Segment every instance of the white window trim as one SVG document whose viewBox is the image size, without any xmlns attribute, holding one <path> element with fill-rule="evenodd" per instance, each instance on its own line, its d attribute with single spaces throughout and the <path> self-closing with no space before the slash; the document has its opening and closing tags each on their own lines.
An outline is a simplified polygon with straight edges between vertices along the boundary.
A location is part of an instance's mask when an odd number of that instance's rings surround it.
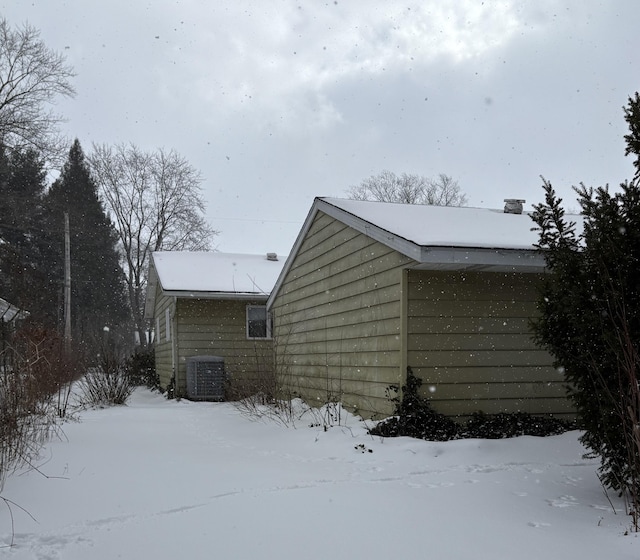
<svg viewBox="0 0 640 560">
<path fill-rule="evenodd" d="M 246 305 L 245 326 L 245 332 L 247 340 L 272 340 L 272 325 L 271 314 L 268 312 L 266 312 L 266 305 Z M 264 309 L 266 313 L 266 337 L 253 337 L 249 336 L 249 317 L 250 309 L 257 309 Z"/>
</svg>

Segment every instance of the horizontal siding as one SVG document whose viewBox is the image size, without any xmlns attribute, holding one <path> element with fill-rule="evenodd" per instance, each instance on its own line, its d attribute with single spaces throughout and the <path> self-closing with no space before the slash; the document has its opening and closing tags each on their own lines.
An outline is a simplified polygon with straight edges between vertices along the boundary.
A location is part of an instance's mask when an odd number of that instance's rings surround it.
<svg viewBox="0 0 640 560">
<path fill-rule="evenodd" d="M 532 396 L 513 399 L 501 398 L 484 398 L 440 400 L 434 403 L 434 408 L 446 415 L 455 417 L 461 420 L 466 419 L 476 412 L 481 411 L 487 414 L 522 412 L 534 415 L 551 415 L 555 417 L 570 419 L 575 417 L 575 412 L 567 398 L 560 396 L 552 398 L 537 398 Z"/>
<path fill-rule="evenodd" d="M 347 366 L 354 368 L 364 368 L 377 370 L 381 368 L 398 368 L 400 356 L 396 341 L 389 340 L 390 344 L 372 342 L 369 349 L 360 351 L 339 343 L 335 344 L 327 343 L 319 344 L 290 345 L 287 349 L 287 355 L 291 364 L 302 365 L 320 365 L 324 367 L 330 367 L 334 369 Z M 362 379 L 370 378 L 364 370 L 360 374 Z M 325 351 L 328 346 L 332 350 L 329 352 Z M 375 378 L 376 372 L 369 372 Z M 335 375 L 341 375 L 338 370 Z M 398 381 L 397 375 L 395 381 Z"/>
<path fill-rule="evenodd" d="M 467 316 L 457 317 L 446 316 L 440 317 L 414 315 L 408 318 L 408 332 L 415 334 L 507 334 L 517 332 L 529 332 L 530 317 L 471 317 Z"/>
<path fill-rule="evenodd" d="M 529 318 L 535 312 L 535 308 L 530 301 L 492 300 L 462 301 L 445 299 L 440 296 L 435 299 L 428 299 L 429 296 L 425 295 L 425 299 L 411 299 L 410 316 L 428 317 L 467 318 L 481 318 L 490 317 L 499 318 L 504 321 L 513 318 Z M 495 297 L 501 297 L 498 293 Z M 484 297 L 488 297 L 485 292 Z"/>
<path fill-rule="evenodd" d="M 467 301 L 471 302 L 484 301 L 495 301 L 498 295 L 500 301 L 509 301 L 513 302 L 520 301 L 523 294 L 521 290 L 522 282 L 513 280 L 522 277 L 522 274 L 504 273 L 506 274 L 482 272 L 481 273 L 467 272 L 454 273 L 450 281 L 446 277 L 449 273 L 441 272 L 413 271 L 409 280 L 408 289 L 409 299 L 413 300 L 441 298 L 446 301 Z M 429 278 L 422 282 L 418 280 L 419 274 L 428 274 Z M 500 288 L 499 294 L 494 293 L 497 282 Z M 531 286 L 531 282 L 526 280 L 525 285 Z M 540 278 L 536 274 L 532 278 Z"/>
<path fill-rule="evenodd" d="M 290 268 L 273 305 L 276 334 L 276 354 L 280 374 L 287 379 L 290 390 L 312 402 L 322 403 L 335 397 L 365 416 L 389 414 L 392 408 L 385 394 L 389 385 L 399 383 L 402 377 L 401 358 L 401 281 L 403 268 L 412 261 L 383 245 L 319 212 L 310 228 Z"/>
<path fill-rule="evenodd" d="M 539 350 L 529 333 L 515 333 L 511 332 L 505 333 L 491 333 L 481 332 L 477 333 L 451 334 L 447 333 L 443 334 L 437 333 L 412 333 L 408 336 L 409 346 L 413 348 L 436 348 L 446 351 L 478 351 L 487 350 L 496 351 L 517 349 L 521 351 L 534 351 Z"/>
<path fill-rule="evenodd" d="M 378 248 L 373 252 L 369 246 L 365 251 L 352 259 L 347 263 L 319 268 L 314 268 L 312 272 L 306 274 L 296 270 L 291 270 L 288 275 L 294 277 L 288 284 L 290 303 L 301 301 L 312 304 L 325 301 L 325 296 L 330 295 L 334 300 L 350 298 L 366 294 L 370 299 L 372 290 L 383 290 L 397 285 L 397 278 L 384 274 L 385 270 L 393 270 L 397 262 L 397 253 L 386 248 Z M 317 292 L 318 283 L 323 283 L 323 292 Z"/>
<path fill-rule="evenodd" d="M 341 306 L 330 302 L 311 308 L 306 308 L 302 305 L 292 306 L 286 309 L 287 313 L 276 313 L 276 317 L 281 317 L 281 326 L 289 329 L 290 334 L 329 331 L 321 335 L 322 339 L 335 340 L 350 336 L 369 336 L 374 333 L 385 332 L 398 333 L 400 328 L 398 321 L 399 314 L 397 301 L 390 301 L 375 305 L 356 307 L 352 309 L 341 310 Z M 352 304 L 348 303 L 347 308 Z"/>
<path fill-rule="evenodd" d="M 437 387 L 441 384 L 449 384 L 458 383 L 462 385 L 472 383 L 476 383 L 478 379 L 485 379 L 490 378 L 498 383 L 524 383 L 528 382 L 560 384 L 564 382 L 563 374 L 555 370 L 550 371 L 546 364 L 541 366 L 534 366 L 508 367 L 497 369 L 490 366 L 484 367 L 477 365 L 466 365 L 462 367 L 424 367 L 420 368 L 422 378 L 426 385 L 432 385 Z"/>
<path fill-rule="evenodd" d="M 244 387 L 257 383 L 258 379 L 269 374 L 273 369 L 273 340 L 249 340 L 246 336 L 246 305 L 263 305 L 264 302 L 192 299 L 179 299 L 176 320 L 178 336 L 178 369 L 176 389 L 181 394 L 186 394 L 186 365 L 188 357 L 207 355 L 217 356 L 224 358 L 226 371 L 230 378 L 231 389 Z"/>
<path fill-rule="evenodd" d="M 361 379 L 358 371 L 343 370 L 343 377 L 337 376 L 325 377 L 320 370 L 315 372 L 312 368 L 306 370 L 306 375 L 293 375 L 289 386 L 293 394 L 302 396 L 310 404 L 320 406 L 329 401 L 340 401 L 356 413 L 366 417 L 388 415 L 379 411 L 380 403 L 389 403 L 388 389 L 391 382 L 384 377 L 397 377 L 397 368 L 386 373 L 382 371 L 373 379 Z"/>
<path fill-rule="evenodd" d="M 408 364 L 414 368 L 447 366 L 454 367 L 477 366 L 490 366 L 498 368 L 504 367 L 509 368 L 524 366 L 548 366 L 550 371 L 552 371 L 549 354 L 542 350 L 533 351 L 511 350 L 489 350 L 471 351 L 449 351 L 437 349 L 423 349 L 419 350 L 409 350 L 408 355 Z M 490 382 L 491 378 L 485 381 Z"/>
<path fill-rule="evenodd" d="M 551 355 L 534 345 L 530 331 L 530 321 L 537 314 L 536 304 L 538 275 L 516 274 L 511 273 L 410 271 L 408 275 L 408 315 L 407 360 L 414 373 L 424 381 L 424 395 L 429 397 L 437 410 L 450 415 L 468 415 L 479 410 L 489 413 L 522 411 L 537 414 L 547 413 L 563 415 L 571 412 L 562 376 L 553 368 Z"/>
<path fill-rule="evenodd" d="M 171 318 L 174 314 L 174 299 L 166 296 L 162 293 L 159 283 L 157 282 L 154 315 L 154 323 L 153 325 L 155 337 L 154 347 L 156 371 L 159 378 L 160 386 L 165 390 L 173 377 L 172 341 L 167 341 L 166 336 L 166 324 L 165 319 L 166 315 L 165 310 L 169 309 Z M 156 318 L 159 318 L 159 323 L 160 329 L 158 332 L 156 328 L 157 323 Z"/>
</svg>

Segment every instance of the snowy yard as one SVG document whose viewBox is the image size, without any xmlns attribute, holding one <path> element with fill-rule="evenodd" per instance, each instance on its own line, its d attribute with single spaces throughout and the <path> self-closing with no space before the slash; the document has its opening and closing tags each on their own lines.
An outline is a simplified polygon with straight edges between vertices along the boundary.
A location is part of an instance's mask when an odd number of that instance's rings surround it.
<svg viewBox="0 0 640 560">
<path fill-rule="evenodd" d="M 28 510 L 36 520 L 14 507 L 14 547 L 0 549 L 0 558 L 25 559 L 103 560 L 119 558 L 166 560 L 212 558 L 344 559 L 437 558 L 446 559 L 541 559 L 640 558 L 640 541 L 635 534 L 624 535 L 631 524 L 621 503 L 615 501 L 616 515 L 596 478 L 597 461 L 584 459 L 577 431 L 550 438 L 521 437 L 510 440 L 473 440 L 433 443 L 403 438 L 382 440 L 367 435 L 363 424 L 349 417 L 346 427 L 332 427 L 326 432 L 301 420 L 295 430 L 272 422 L 250 421 L 228 403 L 201 403 L 168 401 L 141 388 L 135 392 L 128 406 L 81 412 L 79 421 L 63 425 L 67 440 L 52 442 L 45 450 L 41 469 L 50 479 L 32 471 L 10 477 L 3 495 Z M 11 541 L 11 519 L 4 505 L 0 515 L 0 541 L 7 546 Z"/>
</svg>

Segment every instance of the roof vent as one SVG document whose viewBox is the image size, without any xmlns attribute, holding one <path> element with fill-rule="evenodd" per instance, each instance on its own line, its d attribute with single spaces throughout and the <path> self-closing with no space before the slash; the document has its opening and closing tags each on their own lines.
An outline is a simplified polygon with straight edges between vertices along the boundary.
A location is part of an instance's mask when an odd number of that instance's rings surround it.
<svg viewBox="0 0 640 560">
<path fill-rule="evenodd" d="M 270 253 L 267 253 L 266 257 L 268 261 L 278 261 L 278 257 L 276 253 Z"/>
<path fill-rule="evenodd" d="M 523 210 L 523 205 L 526 201 L 523 199 L 504 199 L 505 205 L 504 209 L 504 213 L 518 214 L 522 214 Z"/>
</svg>

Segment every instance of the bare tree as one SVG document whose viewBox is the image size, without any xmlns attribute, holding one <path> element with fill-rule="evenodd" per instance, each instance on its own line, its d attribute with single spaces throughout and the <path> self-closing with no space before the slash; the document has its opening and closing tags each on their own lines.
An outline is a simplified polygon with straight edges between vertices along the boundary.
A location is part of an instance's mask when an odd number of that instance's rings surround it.
<svg viewBox="0 0 640 560">
<path fill-rule="evenodd" d="M 71 67 L 66 64 L 65 57 L 48 48 L 40 39 L 39 31 L 27 24 L 13 29 L 4 18 L 0 18 L 0 143 L 6 147 L 22 149 L 34 148 L 49 158 L 56 158 L 66 146 L 58 134 L 57 127 L 63 119 L 49 108 L 57 96 L 73 97 L 75 92 L 69 81 L 75 76 Z"/>
<path fill-rule="evenodd" d="M 205 204 L 200 190 L 201 176 L 178 152 L 161 149 L 154 152 L 145 152 L 133 145 L 118 145 L 114 147 L 94 145 L 93 152 L 88 158 L 94 178 L 99 186 L 108 209 L 116 225 L 120 241 L 130 304 L 134 322 L 142 345 L 147 345 L 147 327 L 144 317 L 144 301 L 150 252 L 163 250 L 208 250 L 213 237 L 216 233 L 204 219 Z"/>
<path fill-rule="evenodd" d="M 347 191 L 349 198 L 357 200 L 369 200 L 410 204 L 418 204 L 448 206 L 464 206 L 467 201 L 466 195 L 461 190 L 457 181 L 445 174 L 440 174 L 436 180 L 427 177 L 404 173 L 399 176 L 389 170 L 384 170 L 380 174 L 372 176 L 364 180 L 358 185 L 350 187 Z"/>
</svg>

